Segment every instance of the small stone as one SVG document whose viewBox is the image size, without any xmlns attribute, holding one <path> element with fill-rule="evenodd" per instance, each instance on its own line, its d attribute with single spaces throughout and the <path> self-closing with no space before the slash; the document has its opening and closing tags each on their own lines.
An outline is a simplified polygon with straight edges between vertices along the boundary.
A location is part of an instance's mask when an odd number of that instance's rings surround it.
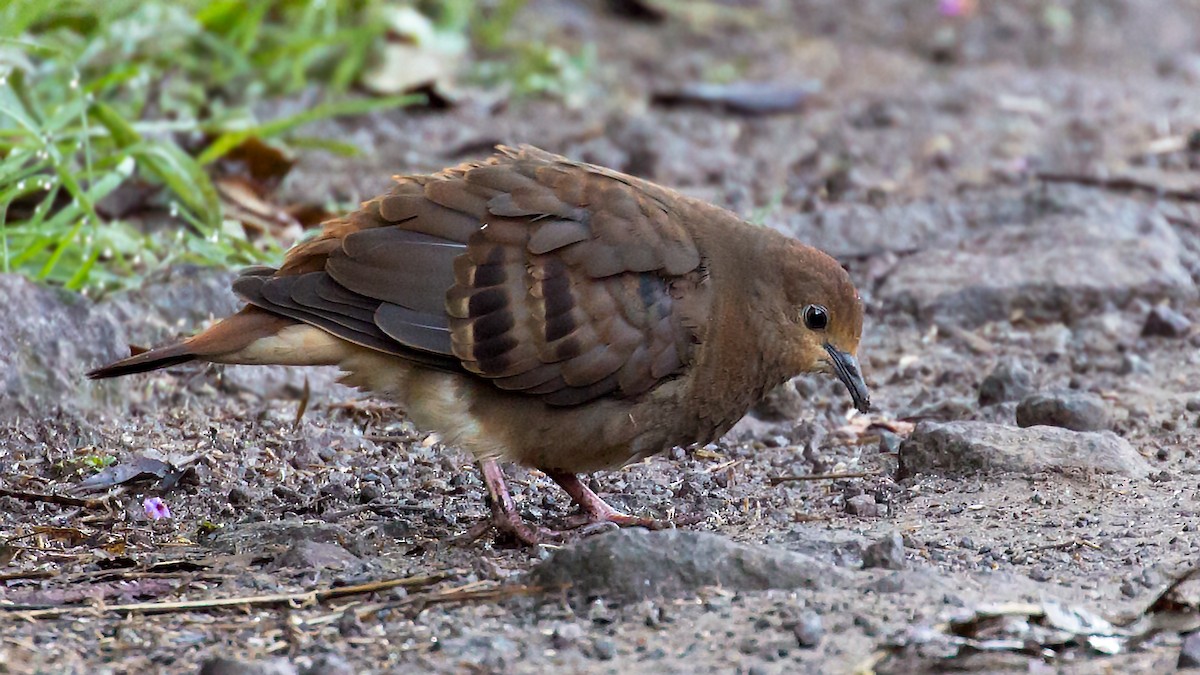
<svg viewBox="0 0 1200 675">
<path fill-rule="evenodd" d="M 1148 337 L 1182 338 L 1187 336 L 1192 326 L 1191 322 L 1187 317 L 1165 305 L 1156 305 L 1149 313 L 1143 326 L 1142 335 Z"/>
<path fill-rule="evenodd" d="M 898 452 L 902 439 L 899 435 L 886 430 L 879 430 L 880 439 L 877 451 L 881 454 L 895 454 Z"/>
<path fill-rule="evenodd" d="M 358 637 L 364 635 L 365 631 L 364 627 L 353 608 L 344 611 L 338 622 L 338 626 L 339 634 L 343 637 Z"/>
<path fill-rule="evenodd" d="M 358 558 L 337 544 L 315 541 L 303 540 L 297 542 L 275 559 L 273 566 L 276 569 L 290 568 L 306 570 L 323 569 L 345 569 L 358 562 Z"/>
<path fill-rule="evenodd" d="M 1179 669 L 1200 667 L 1200 631 L 1196 631 L 1185 635 L 1182 641 L 1180 653 L 1177 664 Z"/>
<path fill-rule="evenodd" d="M 792 630 L 800 647 L 805 648 L 814 648 L 818 646 L 823 638 L 824 632 L 821 617 L 814 612 L 805 612 L 799 618 Z"/>
<path fill-rule="evenodd" d="M 617 655 L 617 648 L 615 644 L 611 639 L 605 638 L 598 638 L 593 643 L 593 652 L 596 658 L 600 660 L 612 660 Z"/>
<path fill-rule="evenodd" d="M 894 531 L 889 534 L 870 544 L 863 550 L 863 568 L 879 568 L 895 570 L 904 569 L 906 565 L 903 542 L 902 538 L 898 532 Z"/>
<path fill-rule="evenodd" d="M 1139 355 L 1126 352 L 1122 355 L 1120 365 L 1116 372 L 1121 375 L 1142 374 L 1150 374 L 1154 371 L 1149 363 Z"/>
<path fill-rule="evenodd" d="M 848 513 L 862 517 L 877 517 L 881 514 L 879 507 L 876 503 L 874 496 L 869 494 L 860 494 L 846 500 L 845 509 Z"/>
<path fill-rule="evenodd" d="M 1200 412 L 1200 397 L 1191 399 L 1186 403 L 1186 407 L 1187 411 L 1192 412 Z"/>
<path fill-rule="evenodd" d="M 1111 424 L 1111 418 L 1106 405 L 1100 397 L 1085 392 L 1065 391 L 1029 395 L 1021 401 L 1016 410 L 1016 420 L 1019 427 L 1028 427 L 1041 425 L 1059 427 L 1079 431 L 1098 431 L 1108 429 Z"/>
<path fill-rule="evenodd" d="M 310 666 L 301 670 L 299 675 L 354 675 L 356 671 L 343 657 L 335 653 L 326 653 L 316 656 Z"/>
<path fill-rule="evenodd" d="M 983 381 L 980 386 L 978 396 L 979 405 L 984 406 L 992 405 L 1008 401 L 1019 400 L 1034 392 L 1035 388 L 1032 374 L 1017 361 L 1007 361 L 999 364 Z"/>
<path fill-rule="evenodd" d="M 1033 580 L 1039 582 L 1047 582 L 1051 580 L 1051 575 L 1048 569 L 1041 567 L 1033 569 L 1029 574 L 1029 577 Z"/>
<path fill-rule="evenodd" d="M 247 662 L 221 657 L 216 657 L 205 660 L 200 669 L 200 675 L 297 675 L 297 670 L 291 663 L 284 659 L 277 659 Z"/>
<path fill-rule="evenodd" d="M 583 628 L 579 624 L 571 623 L 557 627 L 553 632 L 550 639 L 553 647 L 558 650 L 562 650 L 575 644 L 583 636 L 584 632 Z"/>
</svg>

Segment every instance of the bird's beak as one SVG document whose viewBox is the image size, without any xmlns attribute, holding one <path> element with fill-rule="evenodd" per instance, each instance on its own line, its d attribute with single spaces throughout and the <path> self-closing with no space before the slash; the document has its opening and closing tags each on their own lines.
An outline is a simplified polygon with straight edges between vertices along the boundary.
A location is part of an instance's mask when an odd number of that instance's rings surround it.
<svg viewBox="0 0 1200 675">
<path fill-rule="evenodd" d="M 860 412 L 866 413 L 870 408 L 869 394 L 857 359 L 851 354 L 839 350 L 830 344 L 826 342 L 824 346 L 830 357 L 830 362 L 837 377 L 846 387 L 849 392 L 855 407 Z"/>
</svg>

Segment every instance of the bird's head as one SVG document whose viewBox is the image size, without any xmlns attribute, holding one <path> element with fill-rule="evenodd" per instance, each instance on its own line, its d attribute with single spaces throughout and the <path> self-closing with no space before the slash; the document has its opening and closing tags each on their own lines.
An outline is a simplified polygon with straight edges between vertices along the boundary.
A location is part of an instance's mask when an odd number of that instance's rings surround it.
<svg viewBox="0 0 1200 675">
<path fill-rule="evenodd" d="M 863 328 L 863 305 L 849 275 L 833 258 L 818 250 L 789 240 L 781 279 L 785 292 L 786 331 L 785 365 L 792 373 L 821 372 L 835 375 L 846 387 L 856 408 L 863 413 L 870 409 L 869 395 L 857 358 L 857 351 Z"/>
</svg>

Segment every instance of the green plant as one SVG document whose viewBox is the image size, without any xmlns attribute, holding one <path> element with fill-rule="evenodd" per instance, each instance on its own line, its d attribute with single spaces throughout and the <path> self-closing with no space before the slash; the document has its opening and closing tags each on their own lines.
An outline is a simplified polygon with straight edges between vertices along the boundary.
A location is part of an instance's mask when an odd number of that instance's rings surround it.
<svg viewBox="0 0 1200 675">
<path fill-rule="evenodd" d="M 238 222 L 223 218 L 220 200 L 206 167 L 248 138 L 272 138 L 344 152 L 354 149 L 295 136 L 296 128 L 319 119 L 408 105 L 419 96 L 332 100 L 290 117 L 262 122 L 250 114 L 251 105 L 262 97 L 293 93 L 315 82 L 336 95 L 357 79 L 384 28 L 376 19 L 383 0 L 336 2 L 309 0 L 64 1 L 12 0 L 0 10 L 0 269 L 83 290 L 101 290 L 137 281 L 140 273 L 169 260 L 182 259 L 208 264 L 241 264 L 279 255 L 278 246 L 268 238 L 252 246 Z M 157 204 L 175 226 L 146 227 L 144 222 L 105 216 L 104 203 L 145 184 L 161 186 L 165 197 Z"/>
</svg>

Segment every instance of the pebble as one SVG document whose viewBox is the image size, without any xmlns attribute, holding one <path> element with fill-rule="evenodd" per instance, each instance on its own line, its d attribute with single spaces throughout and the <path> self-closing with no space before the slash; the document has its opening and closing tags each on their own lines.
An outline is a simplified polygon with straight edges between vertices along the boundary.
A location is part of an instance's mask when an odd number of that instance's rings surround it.
<svg viewBox="0 0 1200 675">
<path fill-rule="evenodd" d="M 1086 392 L 1064 391 L 1033 394 L 1024 398 L 1017 407 L 1015 418 L 1019 427 L 1028 427 L 1040 425 L 1059 427 L 1077 431 L 1098 431 L 1108 429 L 1112 422 L 1107 406 L 1100 397 Z"/>
<path fill-rule="evenodd" d="M 879 568 L 896 570 L 906 568 L 906 563 L 902 538 L 898 532 L 894 531 L 867 546 L 863 552 L 863 568 Z"/>
<path fill-rule="evenodd" d="M 1179 669 L 1200 667 L 1200 631 L 1187 634 L 1183 639 L 1177 664 Z"/>
<path fill-rule="evenodd" d="M 612 660 L 617 655 L 617 648 L 615 644 L 611 639 L 605 638 L 598 638 L 593 643 L 593 652 L 596 658 L 600 660 Z"/>
<path fill-rule="evenodd" d="M 1001 363 L 984 379 L 979 388 L 978 401 L 981 406 L 993 405 L 1007 401 L 1019 400 L 1032 393 L 1036 390 L 1031 373 L 1018 362 L 1014 361 L 1007 361 Z"/>
<path fill-rule="evenodd" d="M 1143 325 L 1142 335 L 1148 337 L 1182 338 L 1187 336 L 1190 331 L 1192 324 L 1187 317 L 1165 305 L 1159 305 L 1152 308 Z"/>
<path fill-rule="evenodd" d="M 875 500 L 874 496 L 869 494 L 860 494 L 846 500 L 845 510 L 849 513 L 861 517 L 878 517 L 880 514 L 880 509 Z"/>
<path fill-rule="evenodd" d="M 824 632 L 821 617 L 814 612 L 805 612 L 799 618 L 792 630 L 800 647 L 805 648 L 814 648 L 818 646 L 823 638 Z"/>
</svg>

